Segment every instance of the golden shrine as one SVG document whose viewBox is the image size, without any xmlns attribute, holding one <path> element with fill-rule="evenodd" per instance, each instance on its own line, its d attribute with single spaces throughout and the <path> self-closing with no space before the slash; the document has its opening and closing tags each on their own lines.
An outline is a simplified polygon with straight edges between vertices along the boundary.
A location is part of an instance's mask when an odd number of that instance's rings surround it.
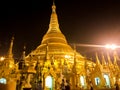
<svg viewBox="0 0 120 90">
<path fill-rule="evenodd" d="M 114 55 L 114 62 L 112 62 L 109 53 L 106 61 L 103 54 L 101 59 L 100 61 L 96 52 L 96 62 L 93 62 L 85 57 L 84 57 L 79 53 L 77 52 L 75 47 L 73 48 L 68 44 L 66 39 L 64 35 L 61 31 L 59 27 L 58 18 L 57 18 L 55 2 L 52 6 L 52 11 L 48 30 L 44 36 L 43 37 L 40 45 L 34 50 L 26 56 L 25 55 L 25 49 L 23 52 L 23 56 L 21 60 L 17 63 L 15 63 L 12 52 L 13 42 L 14 38 L 12 38 L 10 46 L 10 48 L 4 60 L 1 57 L 0 64 L 0 88 L 4 88 L 4 90 L 25 90 L 25 88 L 32 88 L 32 90 L 35 90 L 36 85 L 41 82 L 43 90 L 60 90 L 62 81 L 63 79 L 65 82 L 64 81 L 65 85 L 68 81 L 69 82 L 71 90 L 90 89 L 90 83 L 93 83 L 92 84 L 95 89 L 95 90 L 100 89 L 106 89 L 115 88 L 115 84 L 117 81 L 120 86 L 120 68 L 118 64 L 117 63 L 118 57 L 116 52 Z"/>
</svg>

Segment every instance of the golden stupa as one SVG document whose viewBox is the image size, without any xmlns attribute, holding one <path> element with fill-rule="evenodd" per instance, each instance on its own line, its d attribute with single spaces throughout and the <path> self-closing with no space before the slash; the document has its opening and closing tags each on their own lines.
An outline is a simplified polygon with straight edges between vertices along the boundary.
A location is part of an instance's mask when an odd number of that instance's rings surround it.
<svg viewBox="0 0 120 90">
<path fill-rule="evenodd" d="M 85 68 L 85 64 L 87 64 L 92 67 L 95 65 L 94 63 L 88 60 L 80 54 L 76 52 L 76 50 L 70 47 L 72 46 L 68 45 L 67 41 L 65 37 L 61 31 L 59 27 L 58 18 L 56 12 L 56 7 L 54 3 L 53 2 L 52 8 L 52 12 L 50 20 L 49 28 L 45 35 L 44 35 L 40 45 L 34 50 L 26 57 L 26 62 L 30 62 L 29 61 L 36 63 L 36 64 L 39 63 L 41 68 L 43 68 L 42 73 L 43 75 L 44 73 L 44 78 L 45 78 L 50 75 L 51 75 L 51 77 L 55 79 L 54 83 L 57 82 L 58 84 L 58 86 L 60 86 L 60 84 L 62 79 L 65 79 L 71 82 L 73 82 L 75 83 L 71 85 L 73 85 L 77 83 L 77 81 L 75 82 L 76 75 L 83 75 L 87 74 L 85 72 L 84 66 Z M 45 82 L 42 77 L 42 80 L 44 84 Z M 54 88 L 59 88 L 60 87 L 56 87 L 54 86 Z M 81 70 L 79 73 L 78 71 L 81 69 Z M 44 86 L 46 90 L 46 88 L 43 84 L 43 88 Z M 43 70 L 45 69 L 46 71 Z M 57 75 L 58 73 L 58 77 Z M 79 83 L 79 80 L 78 81 Z"/>
<path fill-rule="evenodd" d="M 99 60 L 99 54 L 98 56 L 96 52 L 96 62 L 94 62 L 81 55 L 81 54 L 77 52 L 75 47 L 75 45 L 73 49 L 67 42 L 66 38 L 59 28 L 58 18 L 56 12 L 56 7 L 54 2 L 53 1 L 52 10 L 48 31 L 46 33 L 43 37 L 40 45 L 34 50 L 26 56 L 25 55 L 25 50 L 23 51 L 23 55 L 21 60 L 17 63 L 14 62 L 12 51 L 13 43 L 13 38 L 11 41 L 9 52 L 5 60 L 0 62 L 0 69 L 1 67 L 0 74 L 0 84 L 0 89 L 4 86 L 4 85 L 14 87 L 12 88 L 3 89 L 6 90 L 16 90 L 26 90 L 24 89 L 31 90 L 35 90 L 35 88 L 40 88 L 39 85 L 41 82 L 43 90 L 61 90 L 61 86 L 64 82 L 64 86 L 65 85 L 69 83 L 71 90 L 79 90 L 90 89 L 91 85 L 96 90 L 100 90 L 102 89 L 107 90 L 114 89 L 117 82 L 119 86 L 120 84 L 120 68 L 118 64 L 117 65 L 117 61 L 119 58 L 116 52 L 114 54 L 114 61 L 112 62 L 110 57 L 108 53 L 107 55 L 107 59 L 106 61 L 103 54 L 101 60 Z M 3 79 L 6 82 L 4 83 L 3 83 Z M 14 82 L 14 86 L 12 83 L 10 82 Z M 11 68 L 8 69 L 9 65 Z M 1 86 L 2 82 L 3 84 L 3 86 Z M 6 64 L 4 66 L 3 62 L 4 63 Z"/>
</svg>

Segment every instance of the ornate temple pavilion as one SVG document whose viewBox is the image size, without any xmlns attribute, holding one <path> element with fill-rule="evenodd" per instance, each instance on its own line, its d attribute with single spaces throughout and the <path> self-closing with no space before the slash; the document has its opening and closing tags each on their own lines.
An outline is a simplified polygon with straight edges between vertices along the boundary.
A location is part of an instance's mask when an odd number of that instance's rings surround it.
<svg viewBox="0 0 120 90">
<path fill-rule="evenodd" d="M 103 54 L 101 61 L 96 53 L 96 62 L 93 62 L 80 54 L 81 53 L 77 52 L 75 47 L 73 48 L 68 44 L 66 38 L 60 29 L 58 19 L 56 12 L 56 7 L 54 2 L 52 6 L 52 11 L 48 30 L 44 36 L 43 37 L 40 45 L 26 56 L 25 55 L 25 49 L 23 52 L 23 58 L 17 63 L 14 62 L 13 54 L 12 53 L 13 41 L 14 39 L 12 38 L 9 51 L 5 58 L 5 59 L 0 61 L 0 82 L 2 85 L 1 84 L 0 88 L 5 86 L 1 86 L 6 84 L 6 87 L 13 87 L 12 89 L 10 88 L 5 89 L 8 90 L 23 90 L 26 88 L 32 88 L 32 90 L 36 88 L 39 83 L 41 83 L 44 90 L 61 90 L 61 85 L 64 80 L 64 84 L 65 84 L 69 83 L 70 85 L 71 90 L 79 90 L 80 88 L 85 89 L 90 89 L 90 86 L 91 82 L 93 86 L 96 90 L 99 89 L 114 88 L 114 85 L 117 81 L 120 85 L 120 77 L 119 72 L 120 74 L 120 68 L 117 62 L 118 56 L 117 58 L 117 53 L 114 54 L 114 62 L 112 62 L 110 57 L 109 54 L 107 59 L 106 61 Z M 5 63 L 4 65 L 2 64 Z"/>
</svg>

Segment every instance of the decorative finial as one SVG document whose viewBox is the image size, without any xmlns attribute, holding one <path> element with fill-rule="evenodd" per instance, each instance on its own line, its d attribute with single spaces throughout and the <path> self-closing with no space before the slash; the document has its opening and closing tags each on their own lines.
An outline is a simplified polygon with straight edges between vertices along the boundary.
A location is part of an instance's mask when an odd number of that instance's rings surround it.
<svg viewBox="0 0 120 90">
<path fill-rule="evenodd" d="M 22 59 L 25 60 L 25 54 L 26 46 L 24 44 L 23 51 Z"/>
<path fill-rule="evenodd" d="M 14 36 L 13 35 L 11 40 L 14 40 Z"/>
<path fill-rule="evenodd" d="M 56 12 L 55 0 L 53 0 L 52 11 L 52 12 Z"/>
<path fill-rule="evenodd" d="M 26 46 L 24 44 L 23 50 L 25 51 L 26 50 Z"/>
<path fill-rule="evenodd" d="M 55 0 L 53 0 L 53 5 L 55 5 Z"/>
</svg>

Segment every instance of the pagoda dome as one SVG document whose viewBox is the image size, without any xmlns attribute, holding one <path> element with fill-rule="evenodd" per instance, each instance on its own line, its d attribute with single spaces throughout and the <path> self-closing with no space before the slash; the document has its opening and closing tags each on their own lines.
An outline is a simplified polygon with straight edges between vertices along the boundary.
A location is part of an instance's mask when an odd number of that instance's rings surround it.
<svg viewBox="0 0 120 90">
<path fill-rule="evenodd" d="M 54 43 L 58 43 L 67 44 L 67 42 L 65 37 L 62 33 L 56 32 L 51 32 L 53 31 L 50 32 L 45 34 L 42 40 L 41 44 Z"/>
<path fill-rule="evenodd" d="M 38 48 L 34 51 L 37 53 L 38 52 L 42 52 L 46 50 L 46 46 L 47 44 L 49 48 L 49 52 L 62 53 L 73 52 L 72 48 L 67 44 L 67 41 L 65 37 L 61 31 L 59 27 L 58 19 L 57 16 L 56 11 L 56 7 L 54 3 L 52 6 L 52 12 L 50 20 L 49 28 L 45 35 L 44 34 L 43 38 L 41 42 L 41 45 L 37 47 Z"/>
<path fill-rule="evenodd" d="M 64 35 L 61 31 L 59 27 L 58 19 L 57 16 L 56 11 L 56 7 L 54 3 L 53 3 L 52 7 L 52 11 L 50 21 L 48 30 L 44 36 L 43 37 L 41 43 L 36 49 L 32 51 L 29 55 L 40 56 L 41 61 L 42 60 L 46 60 L 43 58 L 46 58 L 46 55 L 49 54 L 50 58 L 53 54 L 56 58 L 58 56 L 59 58 L 63 57 L 61 58 L 65 58 L 65 55 L 69 55 L 73 57 L 74 55 L 74 50 L 70 47 L 72 46 L 68 45 L 67 41 Z M 79 56 L 77 57 L 84 58 L 82 55 L 78 54 L 76 55 Z"/>
</svg>

